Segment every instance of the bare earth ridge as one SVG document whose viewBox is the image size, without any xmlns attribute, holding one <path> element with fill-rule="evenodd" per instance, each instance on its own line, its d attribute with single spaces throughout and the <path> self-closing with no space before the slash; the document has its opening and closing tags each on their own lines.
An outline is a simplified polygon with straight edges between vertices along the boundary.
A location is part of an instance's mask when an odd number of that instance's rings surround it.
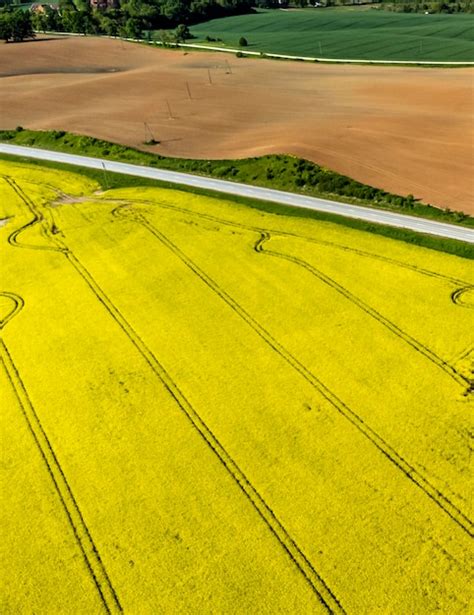
<svg viewBox="0 0 474 615">
<path fill-rule="evenodd" d="M 236 158 L 283 152 L 304 157 L 361 181 L 399 194 L 410 194 L 436 205 L 474 213 L 472 169 L 474 161 L 473 68 L 451 69 L 305 64 L 254 59 L 239 59 L 226 54 L 161 50 L 107 39 L 68 37 L 0 46 L 0 128 L 13 128 L 19 124 L 32 129 L 63 129 L 154 151 L 163 155 L 196 158 Z M 161 144 L 148 149 L 142 142 L 150 138 L 150 131 Z"/>
</svg>

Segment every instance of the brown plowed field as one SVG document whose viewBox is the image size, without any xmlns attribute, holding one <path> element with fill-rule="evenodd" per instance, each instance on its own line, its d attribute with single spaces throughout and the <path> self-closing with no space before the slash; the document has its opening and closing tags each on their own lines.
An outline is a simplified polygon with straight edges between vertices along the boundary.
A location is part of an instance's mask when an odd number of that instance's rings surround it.
<svg viewBox="0 0 474 615">
<path fill-rule="evenodd" d="M 0 46 L 0 125 L 8 129 L 20 124 L 31 129 L 64 129 L 146 149 L 142 142 L 150 138 L 145 121 L 161 144 L 151 149 L 164 155 L 197 158 L 228 158 L 254 156 L 266 153 L 289 153 L 302 156 L 369 184 L 402 194 L 410 193 L 436 205 L 474 213 L 472 170 L 474 166 L 473 70 L 306 64 L 265 60 L 238 59 L 228 54 L 160 50 L 111 40 L 88 38 L 61 38 Z"/>
</svg>

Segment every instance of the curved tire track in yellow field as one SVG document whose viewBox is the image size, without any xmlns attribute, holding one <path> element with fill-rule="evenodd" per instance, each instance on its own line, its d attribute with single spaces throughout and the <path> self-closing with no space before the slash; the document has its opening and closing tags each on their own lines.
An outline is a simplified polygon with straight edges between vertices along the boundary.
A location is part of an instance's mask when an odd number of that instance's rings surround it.
<svg viewBox="0 0 474 615">
<path fill-rule="evenodd" d="M 107 613 L 121 613 L 123 609 L 103 563 L 95 543 L 88 528 L 73 492 L 40 419 L 35 409 L 22 379 L 10 353 L 4 341 L 0 337 L 0 358 L 17 399 L 29 429 L 37 446 L 65 513 L 84 560 L 86 566 L 98 592 L 100 599 Z M 8 239 L 11 246 L 29 249 L 52 250 L 67 255 L 67 249 L 51 236 L 46 227 L 44 218 L 31 201 L 11 178 L 4 177 L 8 184 L 12 187 L 33 216 L 33 220 L 10 234 Z M 46 240 L 53 239 L 55 247 L 46 246 L 42 247 L 19 243 L 17 239 L 21 232 L 34 226 L 41 223 Z M 17 308 L 14 312 L 0 322 L 0 329 L 21 309 Z M 23 306 L 23 300 L 18 295 L 14 295 L 17 301 L 17 305 Z M 1 292 L 0 295 L 12 297 L 12 293 Z"/>
<path fill-rule="evenodd" d="M 68 249 L 53 230 L 43 214 L 29 197 L 10 176 L 0 176 L 12 189 L 26 206 L 34 218 L 14 231 L 8 237 L 8 242 L 14 247 L 37 250 L 59 252 L 67 255 Z M 40 233 L 46 242 L 44 245 L 30 244 L 18 241 L 18 237 L 35 226 L 40 224 Z M 51 186 L 48 186 L 63 197 L 67 196 L 64 192 L 58 191 Z M 37 185 L 42 185 L 29 181 L 26 183 L 31 183 Z"/>
<path fill-rule="evenodd" d="M 135 347 L 195 429 L 214 453 L 248 499 L 256 511 L 309 584 L 316 597 L 329 613 L 344 614 L 345 612 L 341 604 L 327 584 L 276 516 L 274 512 L 259 493 L 187 399 L 170 375 L 141 337 L 97 283 L 88 270 L 69 249 L 53 238 L 60 252 L 64 254 L 102 305 Z M 17 192 L 38 222 L 45 222 L 44 218 L 26 194 L 16 184 Z M 116 604 L 121 611 L 121 606 L 109 580 L 109 586 L 116 600 Z M 104 601 L 104 605 L 110 613 L 110 604 Z M 101 585 L 95 582 L 102 597 Z M 50 238 L 50 230 L 46 229 L 47 234 Z"/>
<path fill-rule="evenodd" d="M 457 305 L 465 308 L 474 309 L 474 302 L 465 301 L 464 296 L 468 291 L 474 294 L 474 285 L 470 285 L 460 288 L 456 289 L 451 295 L 451 299 L 453 303 Z"/>
<path fill-rule="evenodd" d="M 113 213 L 134 204 L 141 204 L 151 206 L 156 206 L 196 217 L 208 221 L 261 234 L 269 233 L 273 236 L 287 237 L 299 239 L 309 243 L 313 243 L 317 245 L 326 246 L 367 258 L 371 260 L 379 260 L 401 268 L 411 270 L 421 275 L 441 280 L 450 284 L 462 286 L 451 293 L 451 300 L 458 305 L 469 308 L 474 306 L 457 300 L 466 291 L 474 288 L 471 284 L 463 280 L 449 276 L 389 257 L 373 253 L 327 240 L 313 238 L 286 231 L 265 229 L 231 221 L 215 216 L 173 205 L 140 199 L 128 199 L 126 203 L 120 205 L 114 209 Z M 421 346 L 428 355 L 432 355 L 436 364 L 446 365 L 448 372 L 457 372 L 462 385 L 468 384 L 464 394 L 466 396 L 474 392 L 472 380 L 455 369 L 454 364 L 459 361 L 461 357 L 447 361 L 439 357 L 435 353 L 412 337 L 402 332 L 406 336 L 412 339 L 415 344 Z M 115 199 L 105 198 L 96 200 L 100 202 L 104 200 L 118 203 Z M 391 323 L 394 327 L 399 328 Z"/>
<path fill-rule="evenodd" d="M 28 249 L 45 251 L 64 252 L 64 248 L 50 232 L 43 215 L 36 209 L 34 205 L 13 179 L 7 176 L 1 176 L 4 180 L 17 195 L 22 202 L 26 205 L 33 218 L 28 222 L 12 232 L 8 237 L 8 242 L 14 247 Z M 40 231 L 41 235 L 46 241 L 45 245 L 41 245 L 25 243 L 18 241 L 18 237 L 38 224 L 40 225 Z M 55 245 L 50 246 L 51 242 Z"/>
<path fill-rule="evenodd" d="M 265 343 L 281 357 L 330 403 L 333 407 L 373 444 L 395 466 L 411 481 L 418 487 L 463 530 L 470 536 L 474 536 L 474 524 L 453 502 L 423 476 L 355 412 L 339 398 L 315 375 L 282 345 L 257 321 L 236 301 L 186 255 L 173 242 L 142 215 L 136 213 L 132 219 L 140 224 L 173 253 L 207 286 L 217 295 L 243 320 L 250 326 Z M 112 212 L 116 215 L 120 215 L 124 206 L 120 206 Z"/>
<path fill-rule="evenodd" d="M 211 215 L 164 203 L 142 199 L 127 199 L 120 207 L 124 208 L 131 204 L 140 204 L 178 211 L 182 213 L 225 225 L 251 231 L 258 233 L 267 232 L 274 236 L 279 236 L 300 239 L 307 242 L 329 247 L 356 254 L 370 259 L 383 261 L 399 267 L 411 270 L 423 275 L 440 279 L 455 285 L 469 285 L 469 282 L 433 271 L 408 263 L 379 254 L 376 254 L 352 247 L 322 239 L 318 239 L 286 231 L 268 229 L 244 224 L 231 221 Z M 121 200 L 108 197 L 97 199 L 97 202 L 109 201 L 115 203 Z M 90 199 L 92 202 L 96 199 Z"/>
<path fill-rule="evenodd" d="M 332 278 L 304 260 L 294 256 L 265 248 L 264 250 L 264 246 L 271 238 L 270 233 L 264 232 L 256 242 L 254 248 L 257 253 L 265 254 L 291 262 L 298 266 L 302 267 L 312 275 L 333 289 L 359 308 L 365 313 L 374 319 L 415 350 L 424 356 L 458 383 L 465 387 L 471 384 L 470 380 L 457 371 L 455 367 L 440 357 L 426 346 L 411 336 L 391 321 L 351 292 Z"/>
<path fill-rule="evenodd" d="M 24 305 L 24 299 L 17 294 L 5 291 L 0 291 L 0 297 L 4 297 L 12 302 L 12 307 L 8 310 L 2 315 L 0 315 L 0 330 L 4 328 L 9 321 L 18 313 L 23 309 Z"/>
<path fill-rule="evenodd" d="M 212 222 L 224 224 L 257 233 L 261 236 L 254 246 L 256 252 L 270 255 L 279 256 L 302 266 L 310 271 L 314 275 L 340 293 L 381 324 L 431 361 L 461 385 L 471 387 L 471 381 L 457 371 L 455 367 L 440 357 L 428 347 L 417 340 L 404 331 L 398 326 L 333 279 L 300 259 L 260 248 L 273 236 L 292 237 L 302 239 L 314 243 L 339 247 L 364 256 L 377 258 L 379 256 L 356 249 L 350 248 L 329 242 L 305 237 L 294 233 L 274 231 L 227 221 L 210 215 L 191 211 L 166 204 L 154 203 L 160 207 L 177 210 L 184 213 L 188 213 Z M 380 258 L 393 264 L 415 270 L 424 275 L 441 279 L 457 285 L 463 281 L 413 266 L 382 256 Z M 116 216 L 123 209 L 127 208 L 130 204 L 126 203 L 115 208 L 112 212 Z M 151 204 L 150 202 L 133 200 L 129 202 Z M 264 236 L 268 238 L 262 242 Z"/>
</svg>

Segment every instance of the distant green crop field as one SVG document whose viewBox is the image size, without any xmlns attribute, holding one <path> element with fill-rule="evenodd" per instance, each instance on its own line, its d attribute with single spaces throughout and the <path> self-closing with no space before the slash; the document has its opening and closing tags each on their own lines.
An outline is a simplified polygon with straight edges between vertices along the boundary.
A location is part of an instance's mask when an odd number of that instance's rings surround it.
<svg viewBox="0 0 474 615">
<path fill-rule="evenodd" d="M 226 46 L 237 46 L 240 37 L 245 37 L 249 44 L 246 50 L 316 57 L 371 60 L 442 61 L 474 61 L 474 15 L 466 14 L 447 15 L 403 14 L 372 10 L 308 9 L 296 11 L 260 11 L 255 14 L 213 20 L 193 27 L 191 32 L 201 41 L 207 36 L 221 39 Z"/>
</svg>

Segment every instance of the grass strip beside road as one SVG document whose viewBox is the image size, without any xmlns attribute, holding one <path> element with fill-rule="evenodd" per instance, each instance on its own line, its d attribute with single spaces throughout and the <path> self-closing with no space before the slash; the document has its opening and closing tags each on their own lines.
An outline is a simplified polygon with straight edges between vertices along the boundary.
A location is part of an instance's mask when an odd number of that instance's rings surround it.
<svg viewBox="0 0 474 615">
<path fill-rule="evenodd" d="M 287 155 L 271 155 L 253 158 L 232 160 L 200 160 L 166 157 L 86 136 L 77 135 L 63 131 L 35 131 L 19 128 L 15 130 L 0 130 L 0 141 L 17 145 L 36 147 L 57 151 L 101 158 L 222 179 L 316 197 L 346 202 L 350 204 L 373 207 L 464 226 L 474 227 L 474 218 L 465 213 L 442 209 L 418 201 L 411 195 L 400 196 L 362 183 L 328 169 L 310 161 Z"/>
<path fill-rule="evenodd" d="M 27 163 L 36 166 L 73 172 L 89 178 L 96 181 L 104 190 L 131 187 L 161 187 L 222 199 L 244 205 L 251 208 L 281 216 L 292 218 L 304 218 L 329 222 L 358 230 L 372 233 L 392 239 L 465 258 L 474 260 L 474 245 L 450 239 L 421 234 L 410 230 L 372 223 L 360 220 L 312 210 L 293 207 L 235 195 L 225 194 L 209 190 L 181 185 L 116 173 L 105 173 L 99 170 L 60 163 L 31 159 L 27 158 Z M 18 157 L 0 153 L 0 160 L 19 161 Z"/>
</svg>

